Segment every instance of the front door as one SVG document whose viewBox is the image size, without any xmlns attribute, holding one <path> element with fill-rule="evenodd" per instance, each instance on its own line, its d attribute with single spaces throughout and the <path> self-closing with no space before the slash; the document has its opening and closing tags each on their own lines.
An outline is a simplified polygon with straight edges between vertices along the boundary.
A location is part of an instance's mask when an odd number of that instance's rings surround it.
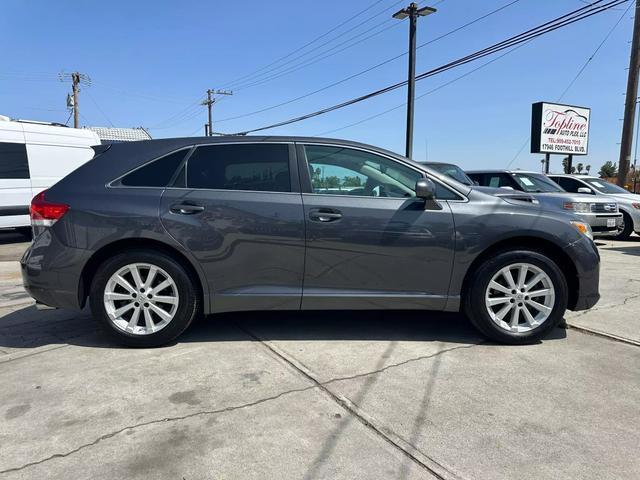
<svg viewBox="0 0 640 480">
<path fill-rule="evenodd" d="M 393 308 L 416 308 L 443 309 L 447 299 L 454 252 L 454 227 L 452 213 L 446 201 L 438 202 L 437 209 L 425 209 L 425 202 L 415 197 L 414 186 L 423 175 L 420 170 L 375 152 L 339 146 L 308 144 L 297 146 L 301 176 L 306 227 L 306 256 L 303 295 L 303 308 L 333 309 L 350 308 L 376 309 Z"/>
<path fill-rule="evenodd" d="M 168 232 L 197 258 L 207 275 L 211 297 L 211 310 L 215 312 L 226 311 L 264 309 L 300 309 L 304 260 L 304 229 L 303 212 L 293 145 L 282 143 L 238 143 L 198 146 L 187 160 L 185 166 L 171 188 L 166 189 L 161 202 L 161 220 Z"/>
</svg>

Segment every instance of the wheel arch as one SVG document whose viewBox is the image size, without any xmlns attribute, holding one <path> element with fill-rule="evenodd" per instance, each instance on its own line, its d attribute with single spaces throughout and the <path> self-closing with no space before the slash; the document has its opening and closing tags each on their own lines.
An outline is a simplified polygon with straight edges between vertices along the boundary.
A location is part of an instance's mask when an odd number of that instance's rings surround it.
<svg viewBox="0 0 640 480">
<path fill-rule="evenodd" d="M 531 250 L 542 254 L 549 257 L 558 265 L 566 279 L 568 288 L 568 308 L 572 310 L 576 306 L 579 288 L 579 279 L 577 270 L 572 260 L 564 251 L 561 247 L 551 241 L 541 237 L 525 236 L 517 236 L 501 240 L 491 245 L 481 252 L 473 261 L 467 270 L 462 285 L 461 294 L 461 298 L 465 298 L 470 287 L 471 280 L 475 272 L 486 260 L 499 253 L 516 250 L 523 249 Z"/>
<path fill-rule="evenodd" d="M 208 296 L 206 289 L 206 281 L 198 271 L 190 259 L 175 247 L 157 240 L 146 238 L 134 238 L 130 239 L 117 240 L 104 245 L 93 253 L 83 268 L 80 278 L 80 284 L 78 290 L 78 297 L 79 305 L 84 309 L 90 290 L 90 286 L 99 266 L 107 259 L 111 256 L 122 251 L 136 248 L 150 250 L 164 253 L 182 265 L 193 277 L 196 281 L 199 294 L 205 314 L 209 311 Z"/>
</svg>

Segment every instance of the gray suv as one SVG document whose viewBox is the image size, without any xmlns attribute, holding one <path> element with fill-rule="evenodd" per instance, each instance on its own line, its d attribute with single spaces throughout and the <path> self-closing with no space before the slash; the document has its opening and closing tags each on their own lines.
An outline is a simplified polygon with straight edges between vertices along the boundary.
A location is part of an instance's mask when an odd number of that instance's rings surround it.
<svg viewBox="0 0 640 480">
<path fill-rule="evenodd" d="M 601 235 L 616 233 L 623 221 L 622 215 L 618 210 L 618 206 L 615 200 L 610 198 L 597 198 L 581 193 L 569 193 L 559 185 L 542 174 L 534 172 L 529 172 L 518 170 L 491 170 L 481 171 L 467 171 L 468 176 L 480 185 L 490 187 L 496 187 L 525 192 L 531 195 L 541 203 L 552 209 L 562 210 L 574 213 L 579 218 L 589 224 L 593 232 Z"/>
<path fill-rule="evenodd" d="M 598 302 L 599 256 L 588 225 L 569 214 L 548 212 L 538 204 L 483 193 L 384 149 L 342 140 L 288 137 L 222 137 L 153 140 L 100 147 L 95 158 L 34 199 L 30 208 L 35 239 L 21 261 L 24 286 L 40 305 L 80 310 L 88 300 L 94 315 L 119 342 L 134 346 L 156 346 L 172 341 L 200 314 L 252 310 L 417 309 L 456 312 L 462 310 L 485 336 L 506 343 L 535 342 L 561 320 L 566 309 L 584 310 Z"/>
</svg>

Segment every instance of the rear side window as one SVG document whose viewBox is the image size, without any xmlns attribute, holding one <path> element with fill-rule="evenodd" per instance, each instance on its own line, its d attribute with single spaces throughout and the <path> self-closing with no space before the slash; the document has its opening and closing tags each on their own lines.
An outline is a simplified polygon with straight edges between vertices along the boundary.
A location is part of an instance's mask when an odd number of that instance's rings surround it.
<svg viewBox="0 0 640 480">
<path fill-rule="evenodd" d="M 234 190 L 267 191 L 272 192 L 291 192 L 288 145 L 284 144 L 231 144 L 198 147 L 188 161 L 187 170 L 187 188 Z"/>
<path fill-rule="evenodd" d="M 183 149 L 160 158 L 130 173 L 121 179 L 121 184 L 125 186 L 146 187 L 163 187 L 167 186 L 189 149 Z"/>
<path fill-rule="evenodd" d="M 30 179 L 26 147 L 24 144 L 12 143 L 4 143 L 0 143 L 0 178 L 5 179 Z"/>
</svg>

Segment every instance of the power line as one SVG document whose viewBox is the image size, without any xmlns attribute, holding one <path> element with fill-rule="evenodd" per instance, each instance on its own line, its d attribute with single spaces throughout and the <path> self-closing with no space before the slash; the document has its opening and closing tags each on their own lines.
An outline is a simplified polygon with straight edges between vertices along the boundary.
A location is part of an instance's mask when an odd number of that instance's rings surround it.
<svg viewBox="0 0 640 480">
<path fill-rule="evenodd" d="M 561 101 L 585 70 L 586 68 L 603 46 L 618 26 L 634 4 L 630 4 L 621 16 L 607 33 L 603 39 L 593 52 L 587 59 L 570 82 L 557 99 L 557 102 Z M 513 164 L 521 154 L 529 143 L 531 139 L 529 135 L 517 152 L 508 164 L 507 168 Z M 620 10 L 619 8 L 614 10 Z"/>
<path fill-rule="evenodd" d="M 423 73 L 417 76 L 415 80 L 421 80 L 464 64 L 468 63 L 526 41 L 540 36 L 607 10 L 615 6 L 620 5 L 630 0 L 612 0 L 603 5 L 595 6 L 605 0 L 598 0 L 591 5 L 580 8 L 507 39 L 437 68 Z M 244 131 L 237 134 L 243 135 L 287 125 L 325 114 L 388 92 L 406 85 L 408 81 L 403 81 L 366 94 L 314 112 L 269 125 Z"/>
<path fill-rule="evenodd" d="M 358 77 L 392 62 L 407 55 L 407 51 L 397 55 L 342 79 L 320 88 L 289 100 L 251 112 L 221 119 L 217 121 L 218 123 L 248 117 L 290 104 L 300 100 L 311 96 Z M 432 39 L 419 45 L 417 48 L 421 48 L 427 45 L 434 43 L 497 13 L 519 2 L 521 0 L 513 0 L 508 3 L 501 6 L 489 12 Z M 396 22 L 394 25 L 398 25 Z"/>
<path fill-rule="evenodd" d="M 319 36 L 308 42 L 302 46 L 281 57 L 267 65 L 256 70 L 252 73 L 248 74 L 226 83 L 227 88 L 237 88 L 239 84 L 246 82 L 249 78 L 262 76 L 269 71 L 272 71 L 271 67 L 275 66 L 283 60 L 287 59 L 327 36 L 366 12 L 380 3 L 385 0 L 377 0 L 374 4 L 369 6 L 348 18 L 336 26 Z M 403 0 L 398 0 L 384 10 L 370 17 L 333 38 L 309 51 L 300 56 L 304 56 L 333 41 L 356 29 L 372 20 L 372 19 L 393 8 Z M 280 66 L 285 65 L 299 58 L 299 56 L 291 60 L 289 60 Z M 264 73 L 259 73 L 266 70 L 268 70 Z M 276 69 L 281 67 L 275 67 Z"/>
<path fill-rule="evenodd" d="M 463 74 L 440 85 L 416 97 L 417 100 L 436 92 L 460 80 L 469 76 L 477 71 L 482 69 L 524 46 L 533 40 L 529 40 L 529 41 L 516 46 L 495 58 Z M 334 129 L 315 134 L 312 136 L 324 136 L 330 134 L 365 123 L 369 121 L 406 106 L 407 102 L 404 102 L 400 104 L 378 113 L 365 118 L 359 121 Z"/>
<path fill-rule="evenodd" d="M 286 69 L 286 70 L 279 72 L 265 78 L 250 80 L 240 85 L 236 86 L 236 90 L 240 90 L 264 84 L 295 72 L 338 54 L 370 39 L 392 28 L 399 26 L 398 22 L 395 22 L 391 19 L 387 19 L 382 22 L 377 24 L 318 54 Z M 373 30 L 385 24 L 391 24 L 381 29 L 376 31 L 354 42 L 352 41 Z M 386 11 L 394 9 L 396 5 L 405 1 L 401 0 L 377 15 L 384 13 Z M 445 0 L 439 0 L 431 5 L 436 6 Z M 284 66 L 284 64 L 272 70 L 274 72 Z M 332 40 L 323 44 L 330 43 L 339 37 L 337 37 Z M 306 55 L 313 52 L 307 52 Z"/>
</svg>

